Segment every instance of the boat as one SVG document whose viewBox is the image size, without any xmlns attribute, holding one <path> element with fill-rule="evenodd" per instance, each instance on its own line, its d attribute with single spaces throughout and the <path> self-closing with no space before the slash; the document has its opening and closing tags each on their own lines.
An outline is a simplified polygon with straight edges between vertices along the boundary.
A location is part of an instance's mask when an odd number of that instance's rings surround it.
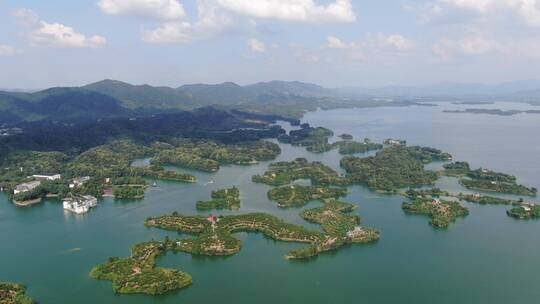
<svg viewBox="0 0 540 304">
<path fill-rule="evenodd" d="M 157 183 L 155 181 L 152 185 L 152 187 L 157 187 Z"/>
</svg>

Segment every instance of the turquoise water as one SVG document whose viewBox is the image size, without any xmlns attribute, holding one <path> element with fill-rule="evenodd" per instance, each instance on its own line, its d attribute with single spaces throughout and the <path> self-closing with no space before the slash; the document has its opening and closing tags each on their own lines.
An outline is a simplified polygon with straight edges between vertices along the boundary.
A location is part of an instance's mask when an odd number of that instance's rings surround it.
<svg viewBox="0 0 540 304">
<path fill-rule="evenodd" d="M 186 289 L 159 297 L 140 295 L 114 295 L 110 282 L 90 279 L 87 272 L 110 256 L 127 256 L 132 245 L 139 242 L 178 234 L 144 227 L 143 222 L 146 217 L 177 211 L 189 214 L 197 213 L 194 207 L 196 201 L 208 199 L 211 190 L 236 185 L 241 189 L 242 212 L 264 211 L 274 214 L 288 221 L 318 229 L 298 218 L 299 209 L 283 210 L 265 198 L 268 186 L 250 183 L 251 176 L 265 171 L 268 162 L 249 167 L 228 166 L 213 174 L 194 172 L 200 181 L 194 185 L 158 181 L 158 187 L 149 189 L 144 200 L 121 202 L 105 199 L 87 215 L 81 216 L 64 213 L 59 202 L 51 201 L 28 208 L 17 208 L 0 195 L 0 279 L 27 284 L 29 295 L 44 303 L 207 303 L 219 301 L 245 303 L 535 303 L 540 295 L 537 280 L 540 269 L 540 221 L 518 221 L 506 216 L 504 206 L 482 206 L 467 204 L 471 215 L 456 221 L 447 231 L 430 228 L 425 217 L 405 215 L 401 209 L 402 198 L 374 193 L 361 186 L 350 187 L 351 194 L 345 199 L 358 205 L 357 213 L 363 218 L 363 224 L 381 230 L 381 240 L 375 244 L 350 246 L 306 262 L 284 260 L 283 256 L 298 244 L 271 241 L 258 234 L 237 234 L 244 244 L 241 252 L 234 256 L 223 258 L 193 257 L 186 254 L 168 254 L 158 259 L 158 266 L 182 269 L 193 276 L 194 284 Z M 520 182 L 540 188 L 540 145 L 537 141 L 540 128 L 540 116 L 523 114 L 510 117 L 483 115 L 441 113 L 441 109 L 460 109 L 479 106 L 445 105 L 437 107 L 386 108 L 321 111 L 307 114 L 304 120 L 312 124 L 331 128 L 338 134 L 345 132 L 359 138 L 368 137 L 378 141 L 388 137 L 407 139 L 409 143 L 438 147 L 451 153 L 459 160 L 467 160 L 474 166 L 483 166 L 517 175 Z M 340 156 L 334 151 L 320 155 L 282 144 L 283 151 L 278 160 L 288 160 L 301 156 L 322 161 L 338 170 Z M 446 189 L 464 191 L 453 178 L 443 178 L 438 184 Z M 517 105 L 499 102 L 493 107 L 515 109 Z"/>
</svg>

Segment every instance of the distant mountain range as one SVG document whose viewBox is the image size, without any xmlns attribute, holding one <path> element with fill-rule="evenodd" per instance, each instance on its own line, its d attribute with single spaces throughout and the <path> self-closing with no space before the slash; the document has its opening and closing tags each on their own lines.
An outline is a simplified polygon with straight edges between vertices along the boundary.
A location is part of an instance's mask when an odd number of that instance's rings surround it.
<svg viewBox="0 0 540 304">
<path fill-rule="evenodd" d="M 206 106 L 230 109 L 234 108 L 257 113 L 274 114 L 297 117 L 305 111 L 323 108 L 390 105 L 389 101 L 396 105 L 406 105 L 406 102 L 416 101 L 420 99 L 435 100 L 484 100 L 503 99 L 540 104 L 540 81 L 535 80 L 506 83 L 495 85 L 450 83 L 425 86 L 390 86 L 378 88 L 360 88 L 352 87 L 333 89 L 325 88 L 318 85 L 300 82 L 271 81 L 244 86 L 229 82 L 218 84 L 198 84 L 186 85 L 176 88 L 145 85 L 135 85 L 115 80 L 105 80 L 80 87 L 52 88 L 31 93 L 18 91 L 12 92 L 0 91 L 0 123 L 12 123 L 20 121 L 32 121 L 46 119 L 88 119 L 148 115 L 159 113 L 193 109 Z"/>
</svg>

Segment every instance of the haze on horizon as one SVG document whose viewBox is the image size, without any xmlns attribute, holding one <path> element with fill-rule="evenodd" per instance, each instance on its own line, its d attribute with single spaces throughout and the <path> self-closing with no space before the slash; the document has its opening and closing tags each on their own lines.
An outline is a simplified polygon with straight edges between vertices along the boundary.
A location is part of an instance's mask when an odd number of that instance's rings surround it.
<svg viewBox="0 0 540 304">
<path fill-rule="evenodd" d="M 494 83 L 538 78 L 537 72 L 540 67 L 540 0 L 400 0 L 378 1 L 326 0 L 93 0 L 68 1 L 0 0 L 0 87 L 32 89 L 86 84 L 103 79 L 116 79 L 136 84 L 165 85 L 175 87 L 189 83 L 217 83 L 231 81 L 242 84 L 273 80 L 294 80 L 315 83 L 328 87 L 357 86 L 411 85 L 455 82 Z"/>
</svg>

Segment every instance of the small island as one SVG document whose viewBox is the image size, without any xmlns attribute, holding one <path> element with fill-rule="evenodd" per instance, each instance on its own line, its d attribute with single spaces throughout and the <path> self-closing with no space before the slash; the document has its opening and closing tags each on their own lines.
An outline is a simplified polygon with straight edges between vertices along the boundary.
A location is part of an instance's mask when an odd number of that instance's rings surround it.
<svg viewBox="0 0 540 304">
<path fill-rule="evenodd" d="M 408 186 L 413 186 L 428 185 L 434 183 L 438 177 L 436 172 L 425 170 L 423 165 L 435 161 L 445 161 L 451 159 L 451 155 L 437 149 L 425 147 L 390 146 L 380 151 L 374 156 L 364 158 L 349 156 L 342 159 L 340 163 L 347 173 L 347 177 L 351 183 L 359 183 L 366 184 L 370 189 L 387 193 L 394 193 L 400 188 Z"/>
<path fill-rule="evenodd" d="M 540 218 L 540 205 L 523 203 L 519 206 L 511 209 L 507 211 L 507 215 L 514 218 L 524 220 L 532 219 L 536 219 Z"/>
<path fill-rule="evenodd" d="M 236 210 L 240 209 L 240 192 L 237 187 L 233 186 L 232 188 L 216 190 L 217 191 L 212 191 L 211 196 L 212 200 L 208 201 L 200 201 L 196 203 L 196 208 L 199 210 L 225 209 Z"/>
<path fill-rule="evenodd" d="M 464 217 L 468 215 L 468 209 L 462 206 L 457 202 L 445 201 L 438 199 L 428 198 L 430 197 L 422 198 L 419 197 L 411 202 L 405 202 L 401 205 L 404 211 L 411 214 L 420 214 L 429 216 L 429 222 L 433 227 L 440 228 L 447 228 L 451 222 L 453 222 L 459 217 Z"/>
<path fill-rule="evenodd" d="M 466 162 L 455 162 L 443 165 L 444 169 L 443 174 L 451 176 L 459 177 L 459 183 L 466 188 L 480 191 L 504 193 L 510 194 L 532 196 L 537 196 L 537 189 L 533 187 L 529 188 L 523 185 L 518 184 L 515 176 L 509 174 L 497 172 L 482 168 L 471 170 L 469 164 Z"/>
<path fill-rule="evenodd" d="M 268 192 L 269 199 L 278 202 L 278 206 L 281 208 L 301 207 L 314 200 L 334 199 L 348 195 L 348 190 L 344 188 L 334 188 L 310 186 L 292 185 L 290 186 L 285 186 L 272 189 Z"/>
<path fill-rule="evenodd" d="M 470 114 L 485 114 L 490 115 L 507 116 L 511 116 L 521 114 L 540 114 L 540 110 L 512 110 L 492 109 L 491 109 L 469 108 L 471 109 L 459 110 L 443 110 L 444 113 L 463 114 L 467 113 Z"/>
<path fill-rule="evenodd" d="M 273 186 L 280 186 L 289 184 L 296 180 L 303 179 L 309 179 L 313 185 L 344 185 L 348 183 L 345 178 L 329 167 L 319 162 L 310 162 L 303 158 L 298 158 L 293 161 L 287 162 L 279 162 L 269 165 L 268 170 L 262 175 L 256 175 L 252 177 L 252 182 L 263 183 Z"/>
<path fill-rule="evenodd" d="M 135 293 L 141 293 L 153 295 L 163 294 L 173 290 L 184 288 L 192 283 L 192 279 L 190 275 L 186 273 L 172 269 L 168 269 L 155 267 L 155 261 L 156 257 L 164 253 L 175 245 L 167 240 L 163 242 L 152 241 L 135 245 L 132 249 L 132 255 L 128 258 L 122 258 L 112 257 L 108 259 L 107 263 L 96 266 L 90 271 L 90 276 L 95 279 L 112 281 L 113 290 L 118 293 L 124 294 Z"/>
<path fill-rule="evenodd" d="M 285 134 L 278 137 L 278 141 L 283 143 L 287 143 L 296 146 L 301 146 L 306 148 L 306 150 L 315 153 L 321 153 L 329 151 L 333 149 L 333 146 L 328 142 L 329 138 L 334 135 L 333 131 L 326 128 L 320 127 L 312 127 L 307 124 L 302 124 L 300 129 L 296 130 L 291 130 L 288 135 Z"/>
<path fill-rule="evenodd" d="M 0 304 L 32 304 L 36 303 L 35 301 L 26 295 L 26 288 L 19 284 L 10 283 L 4 282 L 0 282 Z"/>
</svg>

